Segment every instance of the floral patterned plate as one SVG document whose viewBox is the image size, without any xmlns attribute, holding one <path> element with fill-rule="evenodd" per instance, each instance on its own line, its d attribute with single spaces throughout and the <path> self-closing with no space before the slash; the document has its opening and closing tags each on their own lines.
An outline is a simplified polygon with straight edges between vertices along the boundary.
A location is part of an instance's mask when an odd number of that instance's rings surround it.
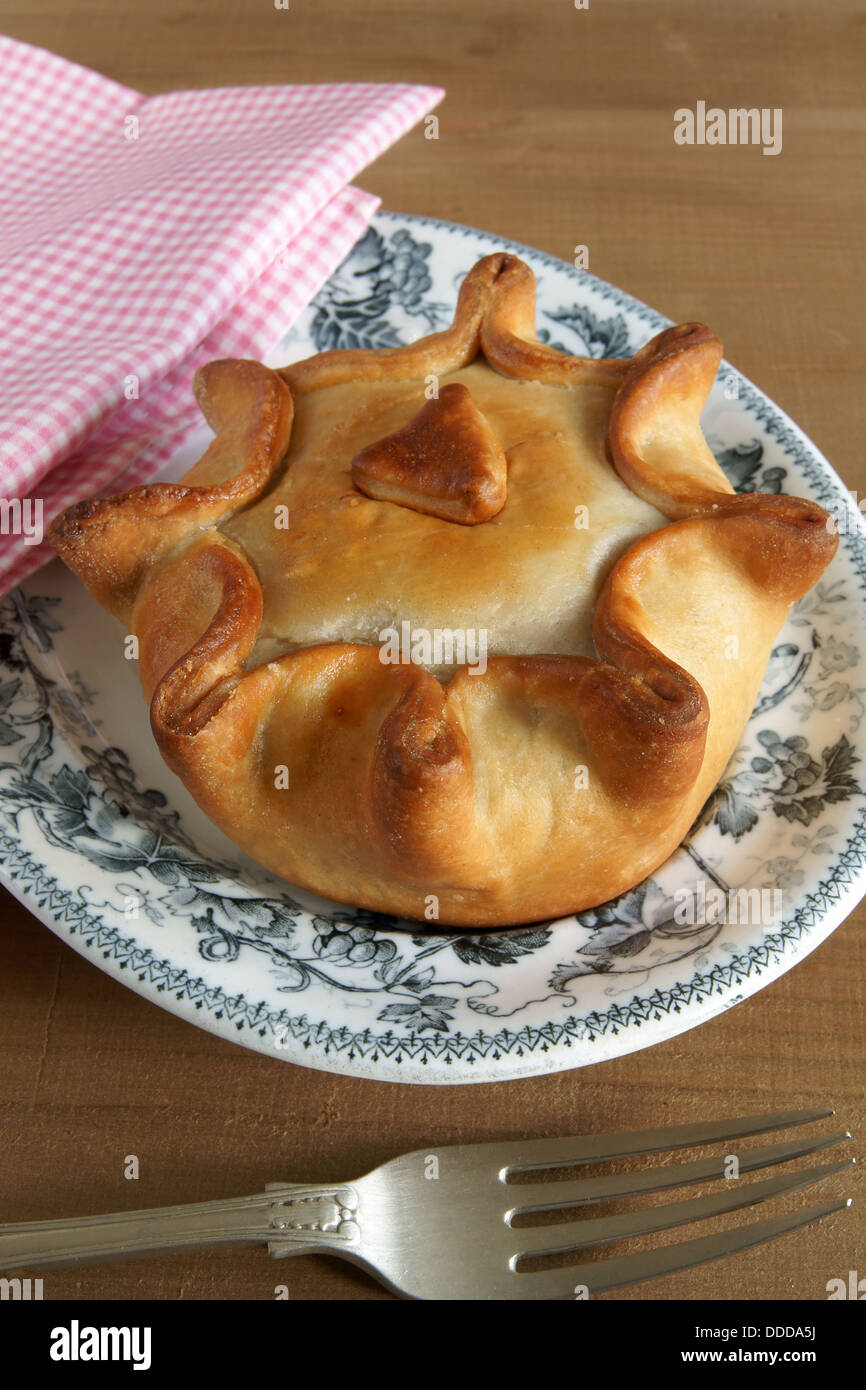
<svg viewBox="0 0 866 1390">
<path fill-rule="evenodd" d="M 866 527 L 839 479 L 801 432 L 753 386 L 725 363 L 705 413 L 705 430 L 736 491 L 782 491 L 815 497 L 837 517 L 843 541 L 832 567 L 794 612 L 776 647 L 743 743 L 682 848 L 649 880 L 610 904 L 568 919 L 497 933 L 433 932 L 296 891 L 247 859 L 209 823 L 158 757 L 132 661 L 119 660 L 124 634 L 58 562 L 38 572 L 0 606 L 0 860 L 4 882 L 43 922 L 103 970 L 180 1016 L 231 1040 L 293 1063 L 366 1077 L 429 1083 L 483 1082 L 557 1071 L 610 1058 L 682 1033 L 759 990 L 810 952 L 841 922 L 866 890 L 863 791 L 866 679 L 861 647 L 866 620 Z M 551 257 L 465 227 L 383 212 L 270 359 L 274 364 L 333 347 L 387 348 L 442 327 L 450 320 L 460 280 L 478 257 L 505 246 L 524 256 L 538 274 L 540 335 L 568 352 L 628 356 L 668 321 L 621 292 Z M 205 427 L 164 475 L 178 477 L 208 439 Z"/>
</svg>

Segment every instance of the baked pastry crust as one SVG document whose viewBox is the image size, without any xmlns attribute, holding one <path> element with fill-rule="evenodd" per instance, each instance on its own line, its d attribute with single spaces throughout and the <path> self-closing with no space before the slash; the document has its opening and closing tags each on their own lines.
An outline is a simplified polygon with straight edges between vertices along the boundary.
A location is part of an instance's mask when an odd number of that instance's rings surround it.
<svg viewBox="0 0 866 1390">
<path fill-rule="evenodd" d="M 822 508 L 804 498 L 734 493 L 703 438 L 698 420 L 721 360 L 721 342 L 701 323 L 665 329 L 629 360 L 570 358 L 535 338 L 535 277 L 513 254 L 496 254 L 479 261 L 463 282 L 452 327 L 401 349 L 326 352 L 276 371 L 250 361 L 215 361 L 196 374 L 195 395 L 216 437 L 181 484 L 157 484 L 78 504 L 54 521 L 48 539 L 96 597 L 138 636 L 141 682 L 160 752 L 210 817 L 252 856 L 292 883 L 359 906 L 465 928 L 504 926 L 577 911 L 611 899 L 655 870 L 678 845 L 736 749 L 787 610 L 819 577 L 838 545 Z M 487 661 L 453 665 L 381 660 L 381 631 L 406 620 L 414 630 L 482 628 L 491 640 Z"/>
</svg>

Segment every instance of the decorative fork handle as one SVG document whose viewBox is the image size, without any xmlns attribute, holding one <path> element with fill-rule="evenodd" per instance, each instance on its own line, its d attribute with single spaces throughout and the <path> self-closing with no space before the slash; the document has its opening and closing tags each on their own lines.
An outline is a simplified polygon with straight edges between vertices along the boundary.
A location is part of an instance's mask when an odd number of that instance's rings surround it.
<svg viewBox="0 0 866 1390">
<path fill-rule="evenodd" d="M 0 1225 L 0 1271 L 74 1262 L 87 1262 L 139 1253 L 226 1243 L 267 1243 L 271 1256 L 280 1257 L 316 1250 L 340 1251 L 356 1245 L 360 1239 L 357 1192 L 349 1185 L 304 1185 L 267 1183 L 265 1193 L 256 1196 L 98 1216 Z"/>
</svg>

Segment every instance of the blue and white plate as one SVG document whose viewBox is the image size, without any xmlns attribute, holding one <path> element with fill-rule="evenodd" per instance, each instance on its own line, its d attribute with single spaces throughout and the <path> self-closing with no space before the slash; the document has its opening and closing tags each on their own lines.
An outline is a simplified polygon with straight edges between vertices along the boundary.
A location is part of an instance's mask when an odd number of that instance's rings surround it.
<svg viewBox="0 0 866 1390">
<path fill-rule="evenodd" d="M 134 663 L 118 661 L 122 632 L 57 561 L 39 572 L 0 605 L 0 858 L 3 881 L 50 928 L 101 969 L 180 1016 L 225 1038 L 291 1063 L 364 1077 L 427 1083 L 487 1082 L 568 1069 L 627 1053 L 689 1030 L 759 990 L 807 955 L 843 920 L 866 890 L 864 820 L 866 527 L 841 481 L 798 428 L 756 388 L 725 363 L 705 413 L 704 428 L 735 489 L 813 496 L 838 518 L 842 539 L 838 557 L 781 633 L 744 741 L 685 844 L 653 878 L 606 906 L 566 919 L 498 933 L 433 932 L 298 892 L 246 858 L 204 816 L 162 762 L 151 736 Z M 383 212 L 269 360 L 276 364 L 335 347 L 383 348 L 413 340 L 450 322 L 459 283 L 478 257 L 505 247 L 524 257 L 538 276 L 539 326 L 544 340 L 577 354 L 629 356 L 668 321 L 617 289 L 542 253 L 460 226 Z M 205 426 L 166 475 L 178 477 L 208 440 Z"/>
</svg>

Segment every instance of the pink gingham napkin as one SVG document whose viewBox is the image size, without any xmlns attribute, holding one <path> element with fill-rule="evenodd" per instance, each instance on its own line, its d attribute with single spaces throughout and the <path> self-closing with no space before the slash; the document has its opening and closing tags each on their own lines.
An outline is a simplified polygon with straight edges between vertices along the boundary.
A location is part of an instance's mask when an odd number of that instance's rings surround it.
<svg viewBox="0 0 866 1390">
<path fill-rule="evenodd" d="M 52 556 L 37 540 L 56 514 L 83 497 L 122 490 L 153 478 L 201 420 L 191 392 L 191 376 L 202 363 L 217 357 L 262 357 L 348 253 L 378 205 L 379 200 L 347 183 L 432 108 L 443 95 L 436 87 L 366 84 L 233 88 L 145 96 L 43 50 L 0 38 L 0 594 Z"/>
</svg>

